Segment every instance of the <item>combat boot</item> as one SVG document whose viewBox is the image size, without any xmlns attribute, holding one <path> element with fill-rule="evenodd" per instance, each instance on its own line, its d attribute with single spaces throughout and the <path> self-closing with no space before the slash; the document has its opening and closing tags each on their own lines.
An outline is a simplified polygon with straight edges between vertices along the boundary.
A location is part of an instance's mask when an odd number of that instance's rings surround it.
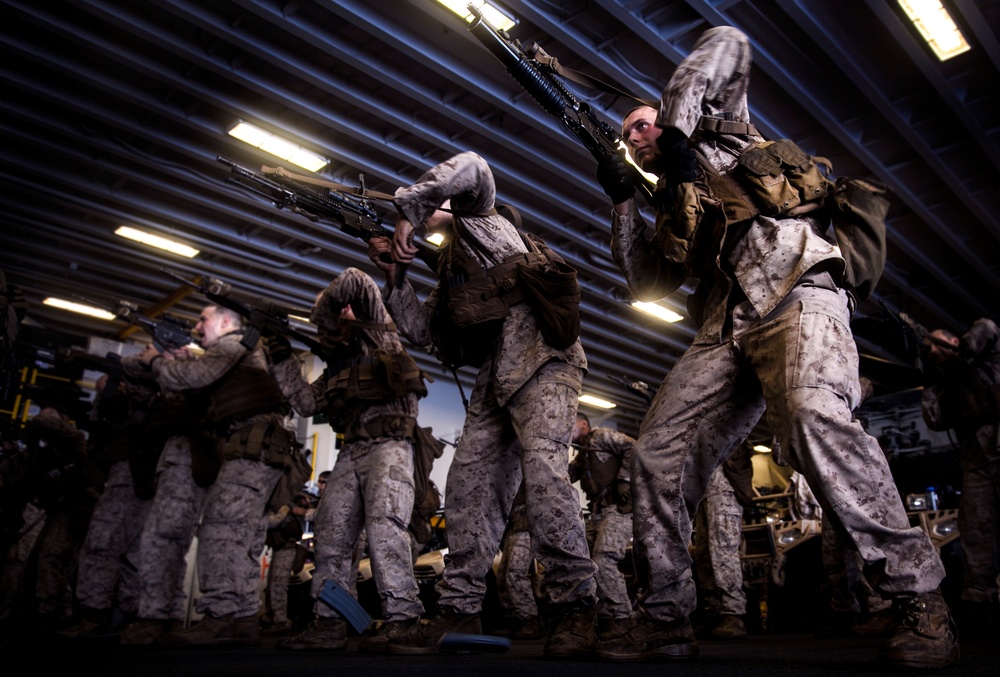
<svg viewBox="0 0 1000 677">
<path fill-rule="evenodd" d="M 316 616 L 307 628 L 296 636 L 280 640 L 275 647 L 280 650 L 310 650 L 331 651 L 344 650 L 347 646 L 347 629 L 346 622 L 339 618 L 329 618 Z"/>
<path fill-rule="evenodd" d="M 389 649 L 389 644 L 406 636 L 414 625 L 419 624 L 419 618 L 396 621 L 389 621 L 382 623 L 375 633 L 363 637 L 358 646 L 358 651 L 369 653 L 387 653 Z"/>
<path fill-rule="evenodd" d="M 596 609 L 593 605 L 581 606 L 568 605 L 559 616 L 559 620 L 552 635 L 545 644 L 543 653 L 546 658 L 561 659 L 587 659 L 592 658 L 597 644 L 596 620 Z"/>
<path fill-rule="evenodd" d="M 85 607 L 81 609 L 81 617 L 78 623 L 68 628 L 58 631 L 57 634 L 62 637 L 68 639 L 78 639 L 84 636 L 100 633 L 107 633 L 111 628 L 111 618 L 112 614 L 110 609 L 93 609 Z"/>
<path fill-rule="evenodd" d="M 173 619 L 143 619 L 139 618 L 123 628 L 120 638 L 120 644 L 130 646 L 146 646 L 154 644 L 159 637 L 165 634 L 175 632 L 182 628 L 181 622 Z"/>
<path fill-rule="evenodd" d="M 543 636 L 544 634 L 541 622 L 538 616 L 534 616 L 524 619 L 516 619 L 514 628 L 509 635 L 513 639 L 525 640 L 530 639 L 537 639 Z"/>
<path fill-rule="evenodd" d="M 748 636 L 743 618 L 739 616 L 726 614 L 721 616 L 719 621 L 707 634 L 707 638 L 718 640 L 735 640 L 746 639 Z"/>
<path fill-rule="evenodd" d="M 956 626 L 952 620 L 948 607 L 939 590 L 935 590 L 915 597 L 895 600 L 894 605 L 898 620 L 898 626 L 895 633 L 879 652 L 880 660 L 900 666 L 915 668 L 942 668 L 958 661 L 960 657 Z"/>
<path fill-rule="evenodd" d="M 260 645 L 261 641 L 258 622 L 255 616 L 236 618 L 231 614 L 219 617 L 215 617 L 206 614 L 194 627 L 161 635 L 155 642 L 159 645 L 181 647 L 208 647 L 245 645 L 250 646 Z"/>
<path fill-rule="evenodd" d="M 439 607 L 437 613 L 431 618 L 413 625 L 406 635 L 388 643 L 388 650 L 390 654 L 413 655 L 433 654 L 439 652 L 439 645 L 443 637 L 448 634 L 482 634 L 482 627 L 479 613 L 467 614 L 460 613 L 449 607 Z"/>
<path fill-rule="evenodd" d="M 627 630 L 619 635 L 602 637 L 597 646 L 597 655 L 603 659 L 614 661 L 631 661 L 661 659 L 684 659 L 696 657 L 699 651 L 693 628 L 688 618 L 667 622 L 657 621 L 642 612 Z"/>
</svg>

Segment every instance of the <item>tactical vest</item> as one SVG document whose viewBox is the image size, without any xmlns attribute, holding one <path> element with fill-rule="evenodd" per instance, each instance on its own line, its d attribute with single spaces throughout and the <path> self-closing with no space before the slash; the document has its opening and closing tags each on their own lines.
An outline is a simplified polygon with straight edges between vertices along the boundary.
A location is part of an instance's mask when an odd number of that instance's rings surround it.
<svg viewBox="0 0 1000 677">
<path fill-rule="evenodd" d="M 226 424 L 260 414 L 280 411 L 285 403 L 285 398 L 272 377 L 266 370 L 252 367 L 246 364 L 245 357 L 209 389 L 208 418 L 216 424 Z"/>
<path fill-rule="evenodd" d="M 622 460 L 609 453 L 606 461 L 598 461 L 597 454 L 599 450 L 589 447 L 591 436 L 587 435 L 578 445 L 579 452 L 582 456 L 583 472 L 580 479 L 581 487 L 591 502 L 598 502 L 609 487 L 613 486 L 617 479 Z"/>
<path fill-rule="evenodd" d="M 833 168 L 828 159 L 810 156 L 789 139 L 752 143 L 738 156 L 736 169 L 728 175 L 720 175 L 702 154 L 697 154 L 702 171 L 695 183 L 669 187 L 662 179 L 654 195 L 656 202 L 674 209 L 658 210 L 657 239 L 667 260 L 690 267 L 694 277 L 702 277 L 712 272 L 692 268 L 697 262 L 714 261 L 723 258 L 725 243 L 734 244 L 746 228 L 731 229 L 761 214 L 772 217 L 796 217 L 822 209 L 832 223 L 834 236 L 846 263 L 842 284 L 860 301 L 868 297 L 880 278 L 885 264 L 886 249 L 884 220 L 890 203 L 881 195 L 887 190 L 876 181 L 842 176 L 835 182 L 827 178 Z M 713 124 L 721 121 L 703 117 L 700 129 L 740 135 L 738 131 L 717 129 Z"/>
<path fill-rule="evenodd" d="M 439 276 L 442 292 L 437 311 L 431 321 L 431 330 L 439 359 L 452 366 L 472 365 L 479 367 L 494 352 L 497 338 L 504 319 L 510 315 L 510 308 L 526 301 L 546 342 L 557 349 L 567 349 L 579 337 L 579 286 L 576 280 L 576 271 L 569 266 L 539 238 L 519 232 L 527 251 L 513 256 L 486 270 L 460 246 L 458 236 L 453 234 L 439 259 Z"/>
<path fill-rule="evenodd" d="M 422 399 L 428 392 L 425 382 L 426 376 L 409 354 L 404 351 L 395 353 L 379 350 L 373 354 L 344 360 L 327 371 L 326 389 L 324 395 L 326 412 L 333 421 L 342 421 L 350 409 L 361 403 L 372 404 L 403 397 L 412 392 Z"/>
</svg>

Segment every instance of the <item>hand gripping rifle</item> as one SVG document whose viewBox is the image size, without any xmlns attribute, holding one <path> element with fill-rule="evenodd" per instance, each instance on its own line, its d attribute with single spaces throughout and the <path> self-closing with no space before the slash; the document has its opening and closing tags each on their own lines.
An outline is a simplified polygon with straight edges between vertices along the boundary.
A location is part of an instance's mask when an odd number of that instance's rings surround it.
<svg viewBox="0 0 1000 677">
<path fill-rule="evenodd" d="M 161 271 L 190 286 L 215 304 L 235 312 L 245 319 L 246 326 L 240 343 L 248 350 L 253 350 L 261 336 L 280 334 L 296 339 L 308 347 L 313 353 L 322 354 L 322 344 L 314 338 L 292 328 L 289 323 L 289 315 L 310 316 L 310 310 L 279 305 L 265 299 L 235 291 L 229 284 L 214 278 L 195 278 L 199 281 L 188 280 L 174 272 L 161 268 Z"/>
<path fill-rule="evenodd" d="M 528 94 L 548 113 L 557 118 L 570 133 L 577 137 L 596 159 L 603 160 L 619 155 L 622 138 L 607 122 L 598 117 L 588 103 L 579 101 L 555 75 L 560 75 L 579 81 L 586 78 L 585 84 L 635 99 L 630 95 L 582 74 L 569 71 L 561 66 L 555 58 L 545 53 L 536 42 L 522 48 L 520 41 L 511 39 L 507 33 L 492 26 L 474 4 L 468 4 L 468 10 L 474 17 L 468 29 L 506 67 L 507 71 Z M 633 175 L 633 183 L 648 201 L 655 187 L 632 164 L 628 163 Z"/>
<path fill-rule="evenodd" d="M 337 223 L 342 231 L 367 243 L 372 237 L 383 237 L 392 238 L 392 232 L 383 227 L 381 216 L 372 206 L 371 199 L 392 202 L 393 196 L 364 189 L 363 175 L 360 188 L 353 188 L 313 177 L 295 174 L 281 167 L 262 166 L 260 174 L 219 155 L 217 161 L 229 167 L 231 171 L 225 182 L 243 188 L 270 201 L 279 209 L 286 209 L 316 222 L 325 220 Z M 419 256 L 434 272 L 437 268 L 437 250 L 433 246 L 418 242 Z"/>
</svg>

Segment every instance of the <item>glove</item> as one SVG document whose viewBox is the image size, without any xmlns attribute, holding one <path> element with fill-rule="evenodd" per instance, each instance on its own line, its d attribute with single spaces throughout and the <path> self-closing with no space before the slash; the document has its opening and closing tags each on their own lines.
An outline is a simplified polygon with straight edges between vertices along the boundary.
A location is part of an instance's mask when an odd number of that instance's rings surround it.
<svg viewBox="0 0 1000 677">
<path fill-rule="evenodd" d="M 279 364 L 292 357 L 292 352 L 291 345 L 287 337 L 281 334 L 276 334 L 266 340 L 266 345 L 269 356 L 273 365 Z"/>
<path fill-rule="evenodd" d="M 692 182 L 697 178 L 698 162 L 697 156 L 687 136 L 677 129 L 665 129 L 656 140 L 660 151 L 660 159 L 664 169 L 661 178 L 665 179 L 669 185 L 675 186 Z"/>
<path fill-rule="evenodd" d="M 631 485 L 629 481 L 621 480 L 617 480 L 614 489 L 615 499 L 620 513 L 625 514 L 631 513 L 633 508 L 632 501 Z"/>
<path fill-rule="evenodd" d="M 632 179 L 632 175 L 624 160 L 617 153 L 613 156 L 599 160 L 596 177 L 602 188 L 615 205 L 620 204 L 632 198 L 635 192 L 635 187 Z"/>
</svg>

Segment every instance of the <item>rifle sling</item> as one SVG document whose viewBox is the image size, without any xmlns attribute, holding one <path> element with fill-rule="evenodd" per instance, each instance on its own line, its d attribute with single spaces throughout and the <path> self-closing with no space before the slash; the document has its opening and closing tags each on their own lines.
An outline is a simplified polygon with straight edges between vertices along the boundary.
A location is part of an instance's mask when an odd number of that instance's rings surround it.
<svg viewBox="0 0 1000 677">
<path fill-rule="evenodd" d="M 394 200 L 394 196 L 389 194 L 369 190 L 337 183 L 325 180 L 293 173 L 282 167 L 270 167 L 265 165 L 261 167 L 261 174 L 273 174 L 300 182 L 325 188 L 339 192 L 357 196 L 390 202 Z"/>
</svg>

